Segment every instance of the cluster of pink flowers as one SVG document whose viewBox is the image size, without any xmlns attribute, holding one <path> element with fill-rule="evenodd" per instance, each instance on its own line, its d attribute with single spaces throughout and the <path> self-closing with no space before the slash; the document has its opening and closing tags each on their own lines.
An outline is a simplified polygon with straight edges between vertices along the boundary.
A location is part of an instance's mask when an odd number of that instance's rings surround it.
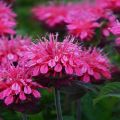
<svg viewBox="0 0 120 120">
<path fill-rule="evenodd" d="M 21 102 L 27 100 L 27 101 L 31 101 L 33 97 L 34 98 L 38 98 L 36 99 L 40 98 L 41 95 L 40 92 L 36 89 L 41 88 L 43 87 L 41 86 L 37 83 L 32 81 L 31 77 L 30 77 L 24 73 L 26 72 L 24 68 L 22 67 L 16 66 L 18 67 L 13 66 L 9 64 L 6 66 L 7 65 L 2 65 L 0 71 L 0 99 L 4 101 L 6 105 L 9 105 L 13 103 L 19 104 Z"/>
<path fill-rule="evenodd" d="M 17 36 L 15 37 L 11 36 L 9 40 L 8 37 L 3 36 L 3 37 L 0 38 L 0 64 L 3 63 L 7 63 L 8 61 L 14 63 L 12 62 L 16 62 L 20 61 L 20 60 L 23 56 L 25 51 L 26 51 L 28 47 L 31 43 L 31 39 L 27 37 Z"/>
<path fill-rule="evenodd" d="M 16 21 L 15 20 L 16 14 L 11 10 L 10 6 L 7 6 L 7 4 L 2 2 L 0 2 L 0 35 L 11 34 L 15 34 L 15 32 L 14 28 L 16 25 Z"/>
<path fill-rule="evenodd" d="M 45 24 L 50 27 L 54 27 L 59 24 L 63 24 L 64 23 L 66 28 L 67 28 L 68 33 L 78 38 L 83 41 L 84 40 L 91 40 L 95 34 L 95 32 L 96 28 L 100 28 L 102 24 L 102 22 L 104 22 L 104 19 L 108 20 L 110 23 L 108 24 L 112 24 L 111 23 L 111 19 L 113 19 L 113 17 L 115 22 L 115 16 L 112 13 L 112 11 L 103 9 L 103 7 L 101 6 L 98 7 L 97 2 L 96 2 L 92 4 L 88 2 L 87 3 L 81 2 L 83 3 L 79 3 L 75 4 L 76 3 L 61 4 L 57 5 L 53 4 L 48 6 L 46 5 L 40 5 L 36 7 L 33 8 L 32 12 L 36 18 L 42 22 L 44 24 Z M 99 20 L 103 20 L 101 21 Z"/>
<path fill-rule="evenodd" d="M 24 61 L 25 66 L 28 70 L 28 72 L 34 76 L 38 76 L 39 75 L 44 74 L 49 77 L 50 76 L 56 77 L 57 76 L 61 76 L 70 75 L 77 76 L 79 77 L 81 81 L 87 82 L 91 82 L 92 81 L 92 77 L 96 80 L 100 80 L 102 76 L 109 79 L 111 77 L 109 69 L 110 69 L 110 64 L 108 59 L 103 55 L 102 55 L 100 51 L 95 48 L 87 50 L 82 50 L 82 48 L 78 45 L 74 43 L 74 39 L 69 37 L 67 37 L 62 41 L 64 42 L 59 42 L 58 36 L 56 35 L 51 34 L 48 39 L 43 37 L 44 41 L 41 40 L 38 44 L 32 45 L 25 54 L 25 59 L 23 59 Z"/>
<path fill-rule="evenodd" d="M 11 11 L 10 7 L 0 1 L 0 98 L 6 105 L 10 105 L 14 103 L 18 104 L 25 101 L 31 101 L 40 98 L 41 96 L 39 89 L 44 87 L 41 86 L 42 83 L 39 80 L 45 81 L 51 78 L 50 83 L 59 81 L 59 83 L 67 80 L 67 81 L 71 82 L 71 80 L 78 79 L 83 82 L 87 83 L 95 81 L 100 81 L 104 78 L 109 80 L 111 78 L 111 74 L 110 69 L 111 65 L 107 57 L 103 54 L 101 50 L 100 50 L 95 47 L 86 49 L 78 44 L 75 40 L 75 38 L 79 38 L 81 41 L 86 40 L 91 40 L 95 33 L 95 29 L 102 27 L 102 23 L 105 19 L 110 22 L 103 27 L 105 33 L 111 33 L 115 35 L 115 36 L 119 36 L 119 30 L 117 30 L 118 24 L 116 24 L 116 17 L 112 15 L 112 12 L 108 10 L 105 11 L 101 6 L 97 8 L 96 4 L 84 3 L 72 4 L 74 3 L 62 4 L 57 5 L 53 4 L 49 6 L 44 5 L 33 8 L 32 12 L 36 16 L 38 20 L 52 28 L 60 25 L 65 25 L 69 34 L 76 37 L 67 36 L 62 40 L 59 39 L 58 34 L 51 34 L 46 37 L 42 37 L 38 43 L 33 43 L 29 37 L 22 37 L 18 35 L 14 36 L 13 35 L 15 32 L 13 29 L 16 24 L 14 19 L 16 15 Z M 33 82 L 33 77 L 38 77 L 39 79 Z M 13 34 L 11 35 L 8 36 L 8 34 Z M 43 78 L 40 76 L 44 76 Z"/>
</svg>

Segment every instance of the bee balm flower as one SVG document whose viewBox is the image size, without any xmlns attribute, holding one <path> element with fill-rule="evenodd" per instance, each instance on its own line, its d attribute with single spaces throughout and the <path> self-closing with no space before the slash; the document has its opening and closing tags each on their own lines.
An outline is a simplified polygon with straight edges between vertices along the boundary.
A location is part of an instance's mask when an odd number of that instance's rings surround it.
<svg viewBox="0 0 120 120">
<path fill-rule="evenodd" d="M 44 6 L 46 5 L 41 5 L 34 8 L 33 8 L 32 12 L 35 17 L 43 23 L 49 26 L 50 27 L 56 27 L 54 26 L 61 24 L 59 25 L 64 24 L 64 20 L 67 14 L 67 11 L 66 6 L 61 4 L 62 5 L 53 5 L 55 4 L 51 5 L 47 6 L 48 5 Z"/>
<path fill-rule="evenodd" d="M 102 77 L 107 78 L 105 79 L 110 79 L 111 77 L 110 66 L 111 66 L 109 61 L 107 57 L 100 52 L 102 51 L 95 49 L 97 48 L 91 49 L 91 48 L 88 50 L 83 50 L 81 53 L 80 57 L 80 61 L 81 61 L 79 65 L 78 76 L 80 76 L 80 79 L 85 82 L 87 82 L 98 81 L 102 79 Z"/>
<path fill-rule="evenodd" d="M 43 37 L 44 41 L 41 41 L 37 44 L 32 45 L 25 54 L 25 58 L 23 59 L 25 66 L 28 70 L 31 75 L 32 73 L 32 76 L 39 76 L 36 78 L 42 79 L 42 81 L 45 79 L 47 79 L 47 82 L 51 81 L 49 79 L 52 78 L 57 81 L 57 80 L 62 81 L 62 79 L 66 79 L 65 75 L 66 76 L 68 76 L 67 81 L 73 80 L 77 78 L 75 77 L 79 77 L 81 81 L 88 82 L 92 82 L 92 79 L 96 80 L 100 80 L 103 76 L 104 77 L 108 79 L 111 78 L 109 68 L 110 70 L 110 64 L 108 59 L 98 50 L 97 49 L 81 50 L 81 47 L 76 44 L 73 43 L 73 40 L 67 37 L 62 41 L 64 42 L 59 42 L 58 39 L 57 35 L 50 34 L 49 38 L 44 38 Z"/>
<path fill-rule="evenodd" d="M 58 36 L 56 35 L 50 34 L 48 40 L 47 38 L 43 38 L 44 41 L 41 40 L 39 43 L 34 45 L 30 47 L 28 52 L 25 53 L 25 62 L 26 60 L 25 66 L 30 69 L 31 73 L 32 71 L 33 76 L 36 76 L 40 74 L 52 74 L 54 76 L 58 75 L 57 74 L 61 75 L 66 74 L 74 74 L 78 59 L 80 49 L 77 44 L 73 44 L 73 39 L 71 39 L 68 37 L 67 37 L 62 41 L 64 42 L 59 42 L 58 40 Z"/>
<path fill-rule="evenodd" d="M 12 34 L 16 34 L 15 33 L 14 27 L 16 26 L 16 22 L 15 19 L 16 15 L 11 9 L 11 8 L 4 3 L 2 2 L 0 2 L 0 35 Z"/>
<path fill-rule="evenodd" d="M 9 38 L 3 36 L 3 37 L 0 38 L 0 63 L 3 63 L 8 61 L 13 62 L 17 62 L 23 57 L 24 53 L 27 49 L 27 48 L 31 43 L 30 38 L 26 37 L 22 37 L 20 36 L 12 37 L 12 35 L 10 39 L 7 39 Z"/>
<path fill-rule="evenodd" d="M 18 66 L 16 67 L 9 65 L 9 66 L 1 68 L 0 73 L 1 71 L 0 76 L 0 99 L 3 100 L 6 105 L 9 105 L 13 103 L 17 104 L 23 101 L 30 101 L 33 99 L 31 98 L 36 98 L 36 99 L 40 98 L 41 94 L 40 93 L 37 89 L 43 87 L 41 86 L 35 82 L 31 81 L 33 80 L 25 74 L 25 69 Z"/>
</svg>

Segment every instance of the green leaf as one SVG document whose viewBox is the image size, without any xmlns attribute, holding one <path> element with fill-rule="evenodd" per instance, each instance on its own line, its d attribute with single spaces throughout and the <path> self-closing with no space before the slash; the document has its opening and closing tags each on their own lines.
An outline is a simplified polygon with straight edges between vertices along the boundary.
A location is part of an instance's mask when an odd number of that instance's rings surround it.
<svg viewBox="0 0 120 120">
<path fill-rule="evenodd" d="M 106 98 L 104 99 L 100 102 L 94 106 L 93 104 L 93 100 L 94 100 L 97 94 L 96 94 L 92 92 L 88 92 L 81 100 L 81 103 L 82 107 L 81 105 L 83 117 L 82 120 L 112 120 L 113 110 L 115 107 L 114 107 L 116 104 L 116 99 L 114 98 L 110 98 L 112 99 Z"/>
<path fill-rule="evenodd" d="M 120 82 L 111 82 L 113 83 L 109 83 L 102 88 L 99 94 L 95 100 L 94 98 L 94 104 L 95 104 L 101 100 L 107 97 L 112 97 L 120 99 Z"/>
</svg>

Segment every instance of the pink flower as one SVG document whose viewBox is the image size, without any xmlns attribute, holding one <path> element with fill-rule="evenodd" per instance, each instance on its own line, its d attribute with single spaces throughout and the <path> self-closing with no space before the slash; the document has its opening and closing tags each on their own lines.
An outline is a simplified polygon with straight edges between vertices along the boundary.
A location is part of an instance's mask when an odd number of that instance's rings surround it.
<svg viewBox="0 0 120 120">
<path fill-rule="evenodd" d="M 56 82 L 60 83 L 56 80 L 58 80 L 62 82 L 67 79 L 69 81 L 76 79 L 76 77 L 79 77 L 81 81 L 88 82 L 92 82 L 92 79 L 97 80 L 101 80 L 102 77 L 104 77 L 108 79 L 111 77 L 109 69 L 110 69 L 110 65 L 109 61 L 105 55 L 101 55 L 103 54 L 98 50 L 96 48 L 87 50 L 81 50 L 81 48 L 79 45 L 75 44 L 74 43 L 73 39 L 71 39 L 68 37 L 67 37 L 62 41 L 64 42 L 58 42 L 58 36 L 56 35 L 50 34 L 49 38 L 43 38 L 44 41 L 41 41 L 37 44 L 32 45 L 29 49 L 25 54 L 25 58 L 23 59 L 25 66 L 28 70 L 29 74 L 32 74 L 32 76 L 39 76 L 42 81 L 47 79 L 47 82 L 51 81 L 48 79 L 52 78 L 57 81 Z"/>
<path fill-rule="evenodd" d="M 8 7 L 5 3 L 1 2 L 0 3 L 0 35 L 7 34 L 15 34 L 15 32 L 14 27 L 16 26 L 16 22 L 15 19 L 16 15 L 11 9 L 9 5 Z"/>
<path fill-rule="evenodd" d="M 110 67 L 111 66 L 109 61 L 107 57 L 100 52 L 102 51 L 95 49 L 97 48 L 92 49 L 90 48 L 89 50 L 85 50 L 81 52 L 80 58 L 80 62 L 78 72 L 78 76 L 80 76 L 80 79 L 85 82 L 87 82 L 98 81 L 102 79 L 102 77 L 104 77 L 108 79 L 110 79 L 111 78 Z"/>
<path fill-rule="evenodd" d="M 114 11 L 120 11 L 120 1 L 118 0 L 98 0 L 98 4 L 102 6 L 104 8 L 110 9 Z"/>
<path fill-rule="evenodd" d="M 74 18 L 74 20 L 72 20 L 72 21 L 68 23 L 67 28 L 69 33 L 74 36 L 78 38 L 80 38 L 81 41 L 86 40 L 91 40 L 91 39 L 95 33 L 95 29 L 99 27 L 99 23 L 90 21 L 86 19 L 82 20 L 78 18 Z"/>
<path fill-rule="evenodd" d="M 25 66 L 30 69 L 29 70 L 33 76 L 38 76 L 36 75 L 43 74 L 47 75 L 51 74 L 51 76 L 56 77 L 54 76 L 59 76 L 75 74 L 75 69 L 77 64 L 80 48 L 75 44 L 73 44 L 73 39 L 67 37 L 62 41 L 64 42 L 59 42 L 58 39 L 58 35 L 56 35 L 50 34 L 48 40 L 47 38 L 43 38 L 44 41 L 41 40 L 38 44 L 34 44 L 33 46 L 30 46 L 29 51 L 25 53 L 25 57 L 24 61 L 26 61 Z"/>
<path fill-rule="evenodd" d="M 67 10 L 65 5 L 64 4 L 58 5 L 53 4 L 48 6 L 46 5 L 40 5 L 34 8 L 33 8 L 32 12 L 35 17 L 42 22 L 50 27 L 54 27 L 59 24 L 62 24 L 64 22 L 64 18 L 65 18 L 67 14 Z"/>
<path fill-rule="evenodd" d="M 110 21 L 108 23 L 103 30 L 103 34 L 106 36 L 110 36 L 110 32 L 111 33 L 115 36 L 118 37 L 120 34 L 120 29 L 119 31 L 120 27 L 120 22 L 119 21 L 115 19 L 116 20 Z"/>
<path fill-rule="evenodd" d="M 111 27 L 108 28 L 112 34 L 118 36 L 116 35 L 120 35 L 120 22 L 118 21 L 116 21 L 112 23 Z"/>
<path fill-rule="evenodd" d="M 67 29 L 70 34 L 78 38 L 82 41 L 87 40 L 89 41 L 94 36 L 96 28 L 99 28 L 101 25 L 102 24 L 97 21 L 102 18 L 106 18 L 106 13 L 102 8 L 97 6 L 93 4 L 83 3 L 85 4 L 79 5 L 79 8 L 73 5 L 73 6 L 68 13 L 66 19 L 65 17 L 65 21 L 67 25 Z"/>
<path fill-rule="evenodd" d="M 120 46 L 120 37 L 118 38 L 117 38 L 115 42 L 117 46 Z"/>
<path fill-rule="evenodd" d="M 3 68 L 0 69 L 0 99 L 3 100 L 6 105 L 9 105 L 13 103 L 17 104 L 23 101 L 31 101 L 33 97 L 34 98 L 37 99 L 41 97 L 41 95 L 39 91 L 37 89 L 42 87 L 41 85 L 37 84 L 38 83 L 32 81 L 31 77 L 28 77 L 26 73 L 26 70 L 22 67 L 16 66 L 18 67 L 16 67 L 9 65 L 6 64 Z"/>
<path fill-rule="evenodd" d="M 3 37 L 0 38 L 0 63 L 4 63 L 8 61 L 13 62 L 17 62 L 23 57 L 24 53 L 27 49 L 27 48 L 31 43 L 30 38 L 26 37 L 16 36 L 15 38 L 11 36 L 9 40 L 8 38 L 3 36 Z"/>
</svg>

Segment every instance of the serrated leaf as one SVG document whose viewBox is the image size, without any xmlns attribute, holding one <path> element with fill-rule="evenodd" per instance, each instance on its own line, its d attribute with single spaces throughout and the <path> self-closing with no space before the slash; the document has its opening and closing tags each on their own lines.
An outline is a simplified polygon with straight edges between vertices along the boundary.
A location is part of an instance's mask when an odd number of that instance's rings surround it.
<svg viewBox="0 0 120 120">
<path fill-rule="evenodd" d="M 120 99 L 120 82 L 111 82 L 113 83 L 109 83 L 102 88 L 97 98 L 95 99 L 94 100 L 94 104 L 95 104 L 101 100 L 107 97 L 114 97 Z"/>
</svg>

